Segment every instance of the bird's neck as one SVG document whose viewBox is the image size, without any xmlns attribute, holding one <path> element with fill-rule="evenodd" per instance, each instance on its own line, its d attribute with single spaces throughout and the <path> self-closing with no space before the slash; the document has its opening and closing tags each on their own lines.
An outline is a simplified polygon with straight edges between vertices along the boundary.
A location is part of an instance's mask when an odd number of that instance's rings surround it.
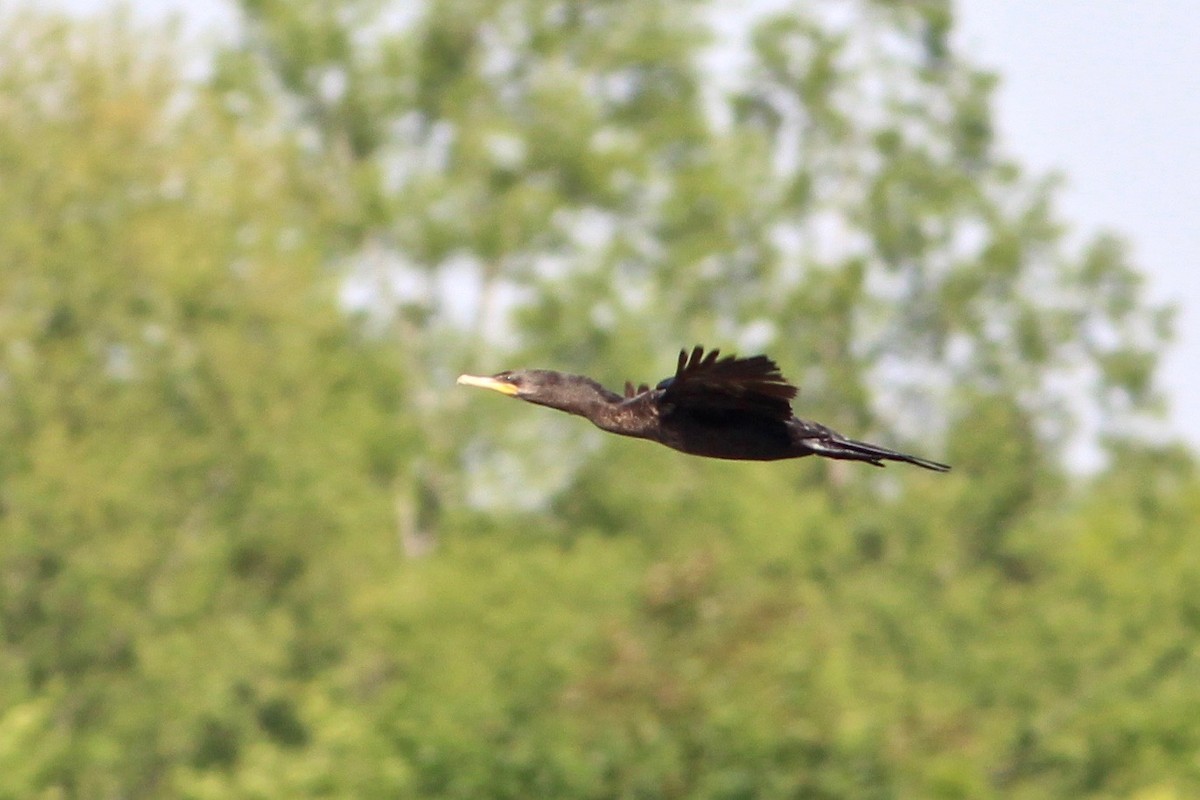
<svg viewBox="0 0 1200 800">
<path fill-rule="evenodd" d="M 583 376 L 568 375 L 557 391 L 540 396 L 528 397 L 527 401 L 586 418 L 595 422 L 611 413 L 614 406 L 620 403 L 621 397 L 605 389 L 598 383 Z"/>
<path fill-rule="evenodd" d="M 526 398 L 530 402 L 586 418 L 602 430 L 618 434 L 640 438 L 656 438 L 657 410 L 652 404 L 625 402 L 626 398 L 606 389 L 599 383 L 584 376 L 564 375 L 554 391 Z"/>
<path fill-rule="evenodd" d="M 613 399 L 599 404 L 585 415 L 592 423 L 603 430 L 620 435 L 638 438 L 656 439 L 658 428 L 658 410 L 652 404 L 636 401 L 626 402 L 624 398 L 614 395 Z"/>
</svg>

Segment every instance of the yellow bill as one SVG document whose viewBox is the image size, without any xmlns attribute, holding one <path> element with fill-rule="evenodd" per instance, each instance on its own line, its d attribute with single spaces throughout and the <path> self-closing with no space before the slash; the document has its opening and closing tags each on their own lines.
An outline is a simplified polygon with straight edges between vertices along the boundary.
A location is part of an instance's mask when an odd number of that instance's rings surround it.
<svg viewBox="0 0 1200 800">
<path fill-rule="evenodd" d="M 513 396 L 517 395 L 519 389 L 514 384 L 501 381 L 491 377 L 475 376 L 464 374 L 457 377 L 457 383 L 496 391 L 506 395 Z"/>
</svg>

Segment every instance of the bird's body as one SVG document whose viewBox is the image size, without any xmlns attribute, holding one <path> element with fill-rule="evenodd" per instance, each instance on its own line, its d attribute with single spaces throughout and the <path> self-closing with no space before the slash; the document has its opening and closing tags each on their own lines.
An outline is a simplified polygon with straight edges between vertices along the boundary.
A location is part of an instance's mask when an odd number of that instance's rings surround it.
<svg viewBox="0 0 1200 800">
<path fill-rule="evenodd" d="M 521 370 L 502 372 L 490 377 L 460 376 L 457 382 L 489 389 L 586 418 L 605 431 L 621 435 L 651 440 L 688 454 L 719 459 L 768 461 L 816 455 L 836 459 L 862 461 L 881 467 L 888 460 L 908 463 L 936 471 L 948 471 L 947 465 L 848 438 L 823 425 L 795 417 L 790 404 L 798 390 L 784 379 L 775 363 L 765 356 L 720 358 L 717 349 L 706 354 L 698 346 L 689 354 L 682 350 L 675 374 L 652 388 L 627 384 L 623 395 L 608 390 L 590 378 L 545 370 Z"/>
</svg>

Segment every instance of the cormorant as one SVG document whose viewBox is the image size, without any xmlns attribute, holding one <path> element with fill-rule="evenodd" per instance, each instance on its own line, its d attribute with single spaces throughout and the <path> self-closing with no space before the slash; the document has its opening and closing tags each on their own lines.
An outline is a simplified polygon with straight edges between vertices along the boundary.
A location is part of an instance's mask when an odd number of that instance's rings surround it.
<svg viewBox="0 0 1200 800">
<path fill-rule="evenodd" d="M 608 390 L 590 378 L 539 369 L 504 371 L 490 377 L 461 375 L 456 382 L 487 389 L 584 417 L 607 432 L 655 441 L 688 454 L 721 459 L 766 461 L 816 455 L 828 458 L 865 462 L 882 467 L 885 461 L 898 461 L 941 472 L 950 470 L 948 465 L 848 438 L 823 425 L 795 417 L 790 404 L 798 390 L 783 377 L 774 361 L 764 355 L 719 358 L 719 349 L 706 353 L 699 345 L 689 354 L 681 350 L 675 374 L 652 387 L 626 383 L 623 396 Z"/>
</svg>

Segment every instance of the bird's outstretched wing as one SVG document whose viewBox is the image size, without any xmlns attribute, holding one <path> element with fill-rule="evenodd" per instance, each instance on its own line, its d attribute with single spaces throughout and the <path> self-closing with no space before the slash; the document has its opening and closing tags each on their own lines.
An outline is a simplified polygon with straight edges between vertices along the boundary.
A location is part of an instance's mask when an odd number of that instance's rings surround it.
<svg viewBox="0 0 1200 800">
<path fill-rule="evenodd" d="M 664 415 L 678 411 L 705 412 L 741 411 L 784 421 L 792 417 L 791 402 L 798 390 L 783 377 L 774 361 L 762 355 L 745 358 L 730 356 L 719 358 L 719 349 L 706 353 L 701 346 L 697 346 L 689 353 L 681 350 L 675 375 L 660 382 L 656 389 L 662 392 L 660 402 Z"/>
</svg>

